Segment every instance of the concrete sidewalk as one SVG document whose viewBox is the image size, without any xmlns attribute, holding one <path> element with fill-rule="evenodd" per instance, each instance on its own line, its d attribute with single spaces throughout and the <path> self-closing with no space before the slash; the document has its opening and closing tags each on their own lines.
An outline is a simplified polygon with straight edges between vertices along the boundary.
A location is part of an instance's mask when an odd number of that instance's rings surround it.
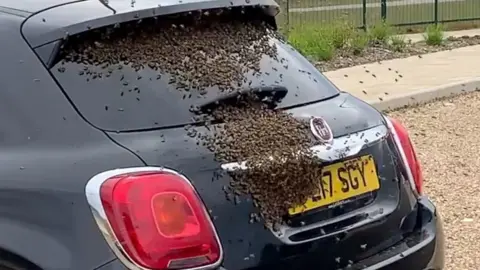
<svg viewBox="0 0 480 270">
<path fill-rule="evenodd" d="M 449 31 L 444 32 L 444 37 L 445 39 L 451 37 L 459 38 L 462 37 L 467 36 L 471 37 L 480 35 L 480 29 L 467 29 L 469 30 Z M 402 35 L 405 37 L 405 41 L 411 40 L 409 41 L 413 43 L 423 41 L 426 39 L 424 37 L 425 33 L 419 33 L 415 34 L 408 34 Z"/>
<path fill-rule="evenodd" d="M 400 59 L 391 60 L 336 70 L 324 73 L 328 78 L 342 90 L 350 93 L 374 105 L 380 109 L 396 108 L 417 103 L 422 103 L 433 99 L 464 92 L 480 90 L 480 45 L 462 48 Z"/>
</svg>

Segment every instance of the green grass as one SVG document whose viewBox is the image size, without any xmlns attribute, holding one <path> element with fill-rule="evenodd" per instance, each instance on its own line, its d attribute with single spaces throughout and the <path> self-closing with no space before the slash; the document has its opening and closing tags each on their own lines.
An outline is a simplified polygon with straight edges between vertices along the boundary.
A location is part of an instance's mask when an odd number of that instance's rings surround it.
<svg viewBox="0 0 480 270">
<path fill-rule="evenodd" d="M 319 60 L 326 61 L 330 60 L 334 57 L 335 51 L 333 44 L 329 40 L 325 38 L 318 32 L 311 30 L 304 29 L 303 31 L 297 31 L 293 33 L 303 33 L 299 35 L 294 34 L 289 36 L 289 42 L 303 54 L 315 60 Z"/>
<path fill-rule="evenodd" d="M 407 44 L 405 40 L 405 37 L 401 35 L 397 35 L 395 36 L 391 36 L 390 39 L 390 46 L 394 51 L 401 52 L 406 48 Z"/>
<path fill-rule="evenodd" d="M 350 46 L 351 51 L 353 55 L 358 55 L 362 53 L 369 44 L 370 42 L 370 36 L 366 33 L 362 31 L 357 31 L 352 37 L 349 44 Z"/>
<path fill-rule="evenodd" d="M 317 7 L 322 6 L 326 6 L 345 5 L 352 5 L 363 4 L 363 0 L 290 0 L 290 7 L 295 8 Z M 366 3 L 378 3 L 381 1 L 379 0 L 367 0 Z"/>
<path fill-rule="evenodd" d="M 387 22 L 382 22 L 379 7 L 367 8 L 367 32 L 355 29 L 362 24 L 362 9 L 352 9 L 281 13 L 277 18 L 277 22 L 287 35 L 289 42 L 310 59 L 327 61 L 335 57 L 337 53 L 350 53 L 354 55 L 361 54 L 365 48 L 374 43 L 380 43 L 396 51 L 403 51 L 407 45 L 403 37 L 397 37 L 396 34 L 406 33 L 414 31 L 419 32 L 425 32 L 425 38 L 428 45 L 442 45 L 444 30 L 455 30 L 476 26 L 480 26 L 480 0 L 465 0 L 461 2 L 440 3 L 438 9 L 438 20 L 457 20 L 475 18 L 479 17 L 478 21 L 447 23 L 439 27 L 432 25 L 419 25 L 400 27 L 392 27 L 392 25 L 403 24 L 428 23 L 434 22 L 434 4 L 412 4 L 404 6 L 390 6 L 387 10 Z M 361 3 L 361 0 L 289 0 L 290 7 L 304 7 L 355 4 Z M 375 2 L 379 4 L 380 0 L 366 0 L 371 3 Z"/>
<path fill-rule="evenodd" d="M 291 12 L 287 13 L 285 1 L 278 1 L 282 8 L 282 12 L 277 18 L 279 25 L 285 25 L 288 21 L 291 28 L 299 25 L 328 23 L 336 20 L 341 17 L 346 20 L 357 26 L 362 26 L 363 19 L 362 18 L 363 13 L 361 8 L 302 12 Z M 434 19 L 434 4 L 411 4 L 403 6 L 389 6 L 387 1 L 387 22 L 391 24 L 404 24 L 411 23 L 432 22 Z M 439 3 L 439 10 L 438 20 L 448 20 L 474 18 L 480 18 L 480 0 L 467 0 L 460 2 L 455 2 Z M 358 4 L 363 1 L 360 0 L 290 0 L 289 5 L 290 9 L 295 8 L 322 7 L 334 5 L 353 4 Z M 379 7 L 367 8 L 367 25 L 377 24 L 381 19 L 381 12 Z M 379 4 L 380 0 L 367 0 L 371 3 L 374 2 Z"/>
<path fill-rule="evenodd" d="M 327 61 L 335 57 L 337 51 L 342 50 L 343 53 L 347 52 L 356 55 L 361 54 L 368 45 L 381 43 L 387 45 L 390 40 L 394 49 L 401 50 L 405 46 L 397 39 L 391 39 L 395 33 L 389 24 L 381 23 L 374 26 L 367 32 L 357 29 L 352 25 L 344 21 L 338 21 L 334 23 L 322 24 L 307 24 L 302 26 L 298 26 L 290 31 L 288 38 L 289 42 L 303 54 L 314 60 Z"/>
<path fill-rule="evenodd" d="M 444 36 L 443 27 L 440 25 L 431 25 L 426 29 L 426 34 L 425 32 L 424 37 L 427 45 L 438 46 L 442 44 L 444 40 Z"/>
<path fill-rule="evenodd" d="M 386 43 L 389 39 L 394 33 L 394 30 L 390 24 L 383 22 L 379 22 L 369 28 L 368 34 L 373 42 L 380 43 Z"/>
<path fill-rule="evenodd" d="M 320 60 L 327 61 L 333 58 L 336 50 L 342 48 L 347 45 L 347 44 L 355 30 L 349 25 L 343 22 L 338 22 L 327 25 L 319 25 L 309 24 L 311 25 L 298 26 L 294 29 L 291 30 L 288 36 L 289 42 L 303 54 L 308 56 L 316 60 Z"/>
<path fill-rule="evenodd" d="M 401 52 L 406 49 L 407 43 L 404 35 L 399 35 L 398 31 L 389 24 L 384 22 L 380 22 L 370 27 L 365 31 L 355 28 L 352 24 L 341 20 L 333 23 L 317 24 L 307 24 L 291 29 L 287 37 L 290 43 L 298 50 L 310 59 L 316 61 L 328 61 L 334 58 L 337 54 L 342 55 L 348 54 L 353 55 L 360 55 L 368 46 L 377 45 L 385 46 L 397 52 Z M 438 46 L 443 44 L 444 38 L 443 25 L 429 25 L 424 34 L 426 44 L 432 46 Z"/>
</svg>

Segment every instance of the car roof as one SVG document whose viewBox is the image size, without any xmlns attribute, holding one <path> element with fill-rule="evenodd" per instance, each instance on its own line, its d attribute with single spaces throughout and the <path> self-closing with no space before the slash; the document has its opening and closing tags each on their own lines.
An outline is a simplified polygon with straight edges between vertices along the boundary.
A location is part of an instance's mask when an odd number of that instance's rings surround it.
<svg viewBox="0 0 480 270">
<path fill-rule="evenodd" d="M 22 14 L 32 14 L 51 7 L 65 4 L 71 2 L 76 2 L 73 0 L 2 0 L 0 4 L 0 10 L 4 8 L 6 13 L 8 9 L 10 12 L 17 11 Z M 81 0 L 79 1 L 85 1 Z"/>
<path fill-rule="evenodd" d="M 275 16 L 279 11 L 278 4 L 273 0 L 140 0 L 79 0 L 75 1 L 69 0 L 6 0 L 7 2 L 0 4 L 13 10 L 28 12 L 32 12 L 32 15 L 27 18 L 23 26 L 22 31 L 25 37 L 31 46 L 35 48 L 69 36 L 93 29 L 124 22 L 138 20 L 144 18 L 199 10 L 221 8 L 248 6 L 262 6 L 268 15 Z"/>
</svg>

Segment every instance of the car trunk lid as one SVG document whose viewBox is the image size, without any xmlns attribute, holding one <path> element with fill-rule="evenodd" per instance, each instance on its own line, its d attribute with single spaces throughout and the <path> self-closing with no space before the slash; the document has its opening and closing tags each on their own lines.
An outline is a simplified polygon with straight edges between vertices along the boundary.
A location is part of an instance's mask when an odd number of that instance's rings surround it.
<svg viewBox="0 0 480 270">
<path fill-rule="evenodd" d="M 317 259 L 304 257 L 311 251 L 321 252 L 321 259 L 333 266 L 338 267 L 349 260 L 354 261 L 370 254 L 374 250 L 381 248 L 401 239 L 398 228 L 402 226 L 405 216 L 412 211 L 412 206 L 407 203 L 399 204 L 402 190 L 400 183 L 401 172 L 397 168 L 395 155 L 381 114 L 363 102 L 349 95 L 344 93 L 328 100 L 288 111 L 298 117 L 321 116 L 330 124 L 333 132 L 336 136 L 332 146 L 318 146 L 321 150 L 319 155 L 338 172 L 339 162 L 361 158 L 361 164 L 367 161 L 371 162 L 379 181 L 379 188 L 359 195 L 292 216 L 285 216 L 285 224 L 266 228 L 257 215 L 258 212 L 250 196 L 228 193 L 231 178 L 222 172 L 232 165 L 221 164 L 214 160 L 213 153 L 201 145 L 182 128 L 128 133 L 109 133 L 112 139 L 136 153 L 150 166 L 163 166 L 179 171 L 190 179 L 208 208 L 225 250 L 225 258 L 224 265 L 226 269 L 261 269 L 276 266 L 281 267 L 280 262 L 297 264 L 301 256 L 301 263 Z M 209 132 L 203 127 L 197 127 L 198 132 Z"/>
</svg>

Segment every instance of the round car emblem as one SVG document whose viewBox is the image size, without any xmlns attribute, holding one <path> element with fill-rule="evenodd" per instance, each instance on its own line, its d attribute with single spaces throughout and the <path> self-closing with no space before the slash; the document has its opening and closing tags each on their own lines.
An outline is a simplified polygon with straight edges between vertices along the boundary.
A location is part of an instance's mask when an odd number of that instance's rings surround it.
<svg viewBox="0 0 480 270">
<path fill-rule="evenodd" d="M 331 144 L 333 141 L 333 134 L 330 128 L 324 119 L 320 117 L 314 117 L 310 119 L 310 127 L 313 134 L 317 139 L 324 143 L 328 143 Z"/>
</svg>

